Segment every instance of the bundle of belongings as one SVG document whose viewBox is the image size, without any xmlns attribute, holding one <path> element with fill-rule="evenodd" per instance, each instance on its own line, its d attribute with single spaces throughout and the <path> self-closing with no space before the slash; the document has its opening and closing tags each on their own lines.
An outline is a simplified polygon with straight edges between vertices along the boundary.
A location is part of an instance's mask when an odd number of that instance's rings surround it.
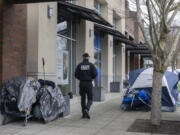
<svg viewBox="0 0 180 135">
<path fill-rule="evenodd" d="M 65 101 L 61 91 L 58 86 L 56 86 L 54 82 L 50 81 L 39 80 L 37 81 L 33 78 L 15 78 L 13 79 L 8 81 L 3 85 L 1 97 L 1 112 L 4 116 L 7 119 L 7 117 L 11 118 L 18 117 L 23 117 L 26 126 L 27 122 L 27 118 L 28 119 L 32 117 L 43 120 L 46 124 L 47 123 L 56 119 L 62 115 L 62 114 L 65 110 Z M 5 120 L 5 118 L 4 119 L 2 124 L 7 124 L 8 120 Z"/>
<path fill-rule="evenodd" d="M 136 70 L 135 70 L 129 73 L 129 86 L 126 92 L 121 105 L 121 109 L 126 110 L 150 110 L 151 108 L 151 100 L 152 90 L 153 72 L 153 68 L 144 68 Z M 162 104 L 162 108 L 161 110 L 165 112 L 172 112 L 176 110 L 176 104 L 179 103 L 178 98 L 178 90 L 177 88 L 178 78 L 177 74 L 176 74 L 172 72 L 166 71 L 163 77 L 162 84 L 162 100 L 161 98 Z"/>
</svg>

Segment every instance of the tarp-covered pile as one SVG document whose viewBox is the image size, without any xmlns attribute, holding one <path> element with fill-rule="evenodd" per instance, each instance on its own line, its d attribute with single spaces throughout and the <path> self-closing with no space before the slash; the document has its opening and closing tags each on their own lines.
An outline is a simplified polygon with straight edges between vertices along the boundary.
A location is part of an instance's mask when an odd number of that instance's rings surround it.
<svg viewBox="0 0 180 135">
<path fill-rule="evenodd" d="M 122 103 L 121 108 L 124 110 L 147 110 L 151 109 L 151 102 L 152 88 L 153 72 L 153 68 L 145 68 L 141 69 L 135 70 L 129 73 L 129 83 L 130 87 L 127 90 Z M 178 102 L 178 91 L 177 89 L 178 77 L 175 73 L 167 71 L 166 71 L 163 77 L 162 84 L 162 111 L 169 111 L 167 112 L 175 111 L 176 107 L 176 103 Z"/>
<path fill-rule="evenodd" d="M 45 123 L 49 122 L 59 117 L 65 109 L 65 101 L 63 96 L 59 87 L 52 87 L 50 84 L 49 87 L 46 83 L 46 86 L 42 85 L 41 81 L 37 81 L 32 78 L 14 78 L 14 79 L 7 81 L 3 86 L 1 98 L 1 113 L 4 114 L 8 114 L 23 113 L 28 111 L 32 114 L 35 106 L 36 110 L 38 105 L 39 112 L 41 116 Z"/>
</svg>

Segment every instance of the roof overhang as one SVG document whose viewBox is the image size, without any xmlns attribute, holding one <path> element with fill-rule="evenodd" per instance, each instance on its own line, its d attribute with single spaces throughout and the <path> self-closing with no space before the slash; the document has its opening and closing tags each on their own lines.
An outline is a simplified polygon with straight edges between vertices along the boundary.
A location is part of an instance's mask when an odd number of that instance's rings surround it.
<svg viewBox="0 0 180 135">
<path fill-rule="evenodd" d="M 71 20 L 79 19 L 83 19 L 91 21 L 97 23 L 111 27 L 112 27 L 112 25 L 102 17 L 94 10 L 90 9 L 80 6 L 70 3 L 61 1 L 59 2 L 58 3 L 58 22 L 59 22 L 63 19 L 61 18 L 68 19 L 73 19 Z"/>
<path fill-rule="evenodd" d="M 134 51 L 130 51 L 130 53 L 137 54 L 151 54 L 151 51 L 149 50 L 132 50 Z"/>
<path fill-rule="evenodd" d="M 141 54 L 141 57 L 152 57 L 152 54 Z"/>
<path fill-rule="evenodd" d="M 123 43 L 127 44 L 131 46 L 136 46 L 136 44 L 132 41 L 126 38 L 125 35 L 124 35 L 120 32 L 112 28 L 105 26 L 97 24 L 93 25 L 95 26 L 95 30 L 101 31 L 101 32 L 112 35 L 115 37 L 113 38 Z"/>
<path fill-rule="evenodd" d="M 148 48 L 146 44 L 141 44 L 137 45 L 132 47 L 133 46 L 126 46 L 126 51 L 129 51 L 130 53 L 139 54 L 150 54 L 151 56 L 151 52 Z"/>
</svg>

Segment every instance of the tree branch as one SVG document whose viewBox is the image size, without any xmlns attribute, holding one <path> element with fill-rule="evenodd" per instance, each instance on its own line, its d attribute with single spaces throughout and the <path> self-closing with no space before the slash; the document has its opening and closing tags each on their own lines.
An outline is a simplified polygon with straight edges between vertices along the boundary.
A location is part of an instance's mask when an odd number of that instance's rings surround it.
<svg viewBox="0 0 180 135">
<path fill-rule="evenodd" d="M 167 12 L 167 14 L 170 8 L 174 2 L 174 0 L 170 0 L 170 2 L 168 4 L 166 10 Z"/>
<path fill-rule="evenodd" d="M 153 45 L 156 45 L 155 37 L 153 28 L 152 24 L 153 26 L 153 20 L 154 22 L 153 18 L 150 7 L 150 3 L 149 0 L 147 0 L 146 3 L 147 8 L 148 12 L 148 15 L 149 19 L 148 17 L 149 21 L 149 28 L 151 40 L 153 43 Z"/>
<path fill-rule="evenodd" d="M 146 42 L 150 50 L 153 50 L 153 46 L 149 38 L 148 37 L 147 32 L 146 34 L 145 28 L 142 21 L 140 11 L 141 13 L 140 9 L 140 5 L 139 0 L 136 0 L 137 13 L 137 17 L 138 23 L 144 36 Z"/>
<path fill-rule="evenodd" d="M 180 2 L 176 3 L 168 10 L 171 11 L 176 10 L 180 10 Z"/>
<path fill-rule="evenodd" d="M 167 25 L 171 25 L 171 24 L 176 16 L 178 12 L 178 10 L 175 10 L 169 19 L 167 23 L 169 24 Z"/>
<path fill-rule="evenodd" d="M 163 1 L 159 0 L 154 0 L 154 1 L 158 7 L 161 14 L 163 12 L 161 6 L 161 2 Z"/>
<path fill-rule="evenodd" d="M 167 57 L 165 64 L 168 64 L 170 61 L 171 63 L 171 61 L 176 53 L 177 49 L 176 51 L 177 47 L 180 37 L 180 27 L 178 27 L 178 30 L 176 36 L 175 34 L 175 38 L 170 51 Z"/>
<path fill-rule="evenodd" d="M 151 4 L 154 10 L 156 15 L 160 18 L 160 15 L 154 4 L 152 0 L 150 0 L 151 2 Z"/>
</svg>

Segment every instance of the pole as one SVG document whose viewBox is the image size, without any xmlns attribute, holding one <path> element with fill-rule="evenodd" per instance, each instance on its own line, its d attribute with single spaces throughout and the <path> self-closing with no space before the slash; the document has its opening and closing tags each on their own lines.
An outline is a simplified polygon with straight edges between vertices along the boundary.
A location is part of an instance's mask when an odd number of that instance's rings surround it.
<svg viewBox="0 0 180 135">
<path fill-rule="evenodd" d="M 46 87 L 45 76 L 45 62 L 44 58 L 42 58 L 43 70 L 44 82 L 44 89 Z"/>
</svg>

